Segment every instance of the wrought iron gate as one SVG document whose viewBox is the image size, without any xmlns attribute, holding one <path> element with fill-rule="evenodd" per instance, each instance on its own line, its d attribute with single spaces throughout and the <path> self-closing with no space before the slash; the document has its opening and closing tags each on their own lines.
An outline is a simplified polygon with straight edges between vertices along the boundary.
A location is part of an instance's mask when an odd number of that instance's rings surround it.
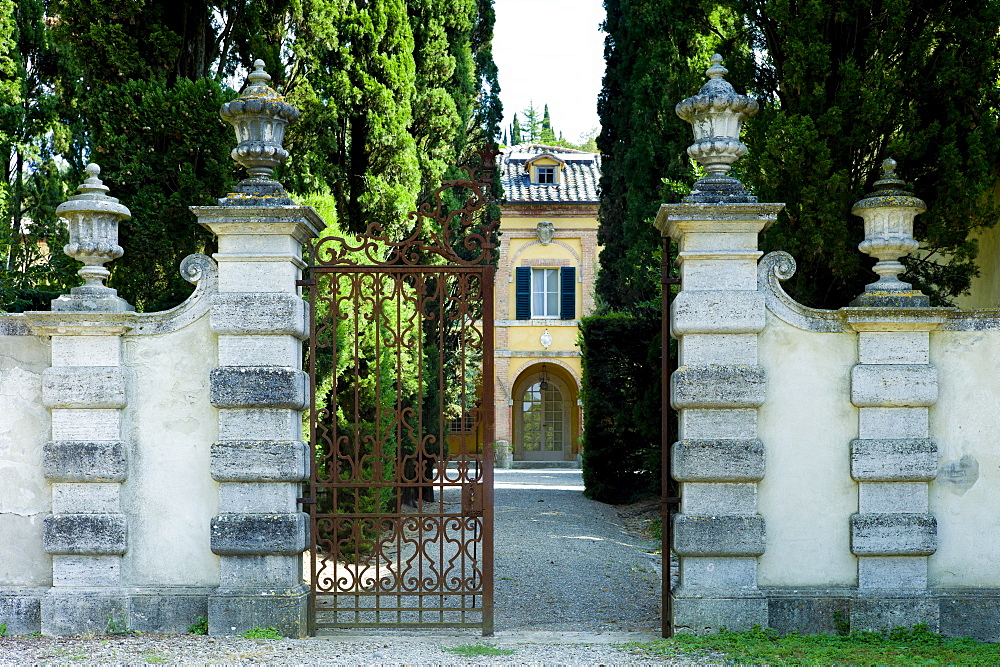
<svg viewBox="0 0 1000 667">
<path fill-rule="evenodd" d="M 485 150 L 466 180 L 446 181 L 433 195 L 434 205 L 425 205 L 412 215 L 417 225 L 407 239 L 393 243 L 376 223 L 358 238 L 324 237 L 314 245 L 307 286 L 312 310 L 308 364 L 312 389 L 310 432 L 313 457 L 311 484 L 311 629 L 342 627 L 481 627 L 485 635 L 493 633 L 493 282 L 498 223 L 487 215 L 496 152 Z M 466 204 L 450 212 L 442 200 L 447 191 Z"/>
</svg>

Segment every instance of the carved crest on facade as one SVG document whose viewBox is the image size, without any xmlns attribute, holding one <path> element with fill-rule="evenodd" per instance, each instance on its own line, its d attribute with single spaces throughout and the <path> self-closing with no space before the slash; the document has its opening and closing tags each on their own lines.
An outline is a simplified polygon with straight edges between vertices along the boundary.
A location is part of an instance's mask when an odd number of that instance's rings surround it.
<svg viewBox="0 0 1000 667">
<path fill-rule="evenodd" d="M 554 230 L 554 224 L 549 221 L 538 222 L 536 229 L 536 235 L 539 242 L 543 245 L 547 245 L 552 241 Z"/>
</svg>

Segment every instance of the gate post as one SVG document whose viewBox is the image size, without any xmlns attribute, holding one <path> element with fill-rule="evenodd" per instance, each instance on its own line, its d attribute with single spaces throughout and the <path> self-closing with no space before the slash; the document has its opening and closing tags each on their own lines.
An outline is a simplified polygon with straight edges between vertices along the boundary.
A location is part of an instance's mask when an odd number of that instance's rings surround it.
<svg viewBox="0 0 1000 667">
<path fill-rule="evenodd" d="M 52 590 L 40 601 L 41 631 L 54 636 L 107 632 L 127 626 L 129 598 L 122 581 L 122 560 L 129 548 L 128 524 L 122 506 L 122 484 L 127 478 L 131 451 L 122 417 L 128 401 L 129 375 L 122 362 L 122 336 L 136 325 L 135 309 L 103 283 L 110 273 L 103 265 L 122 255 L 123 250 L 118 244 L 118 221 L 130 218 L 129 210 L 107 194 L 108 190 L 99 177 L 100 168 L 93 163 L 86 168 L 89 177 L 77 188 L 79 193 L 57 207 L 56 213 L 67 221 L 71 237 L 63 252 L 86 263 L 78 272 L 86 283 L 52 301 L 52 310 L 28 313 L 34 334 L 51 337 L 52 365 L 42 373 L 42 401 L 51 412 L 52 440 L 44 445 L 42 466 L 52 491 L 52 514 L 44 519 L 44 551 L 52 557 Z"/>
<path fill-rule="evenodd" d="M 252 174 L 215 207 L 191 207 L 201 223 L 218 237 L 219 292 L 213 301 L 210 320 L 212 330 L 218 337 L 218 366 L 210 374 L 211 403 L 219 410 L 219 439 L 211 448 L 211 475 L 219 484 L 219 513 L 211 522 L 211 550 L 220 556 L 220 586 L 208 601 L 209 634 L 240 634 L 253 627 L 274 627 L 287 636 L 304 636 L 308 629 L 308 588 L 303 584 L 302 553 L 308 546 L 308 516 L 299 510 L 298 499 L 309 469 L 308 448 L 302 441 L 302 411 L 308 403 L 307 375 L 302 371 L 302 340 L 308 336 L 308 311 L 295 286 L 303 267 L 302 244 L 317 236 L 325 225 L 312 208 L 296 205 L 269 175 L 288 156 L 280 144 L 285 125 L 299 114 L 265 83 L 270 79 L 258 60 L 241 98 L 223 106 L 221 116 L 235 126 L 241 142 L 232 154 Z"/>
<path fill-rule="evenodd" d="M 709 172 L 681 204 L 662 205 L 655 223 L 660 232 L 677 242 L 681 289 L 671 307 L 671 334 L 679 340 L 679 364 L 671 378 L 670 400 L 678 412 L 679 439 L 671 448 L 671 473 L 680 484 L 681 507 L 673 522 L 673 548 L 680 561 L 680 585 L 672 593 L 673 624 L 675 632 L 702 633 L 725 627 L 735 630 L 768 625 L 768 601 L 757 588 L 757 558 L 765 552 L 765 523 L 757 508 L 757 482 L 764 477 L 764 446 L 757 437 L 757 409 L 763 404 L 765 391 L 764 369 L 758 364 L 757 335 L 765 325 L 765 296 L 757 291 L 757 234 L 772 224 L 784 204 L 759 204 L 736 179 L 726 175 L 732 163 L 747 151 L 739 139 L 743 120 L 757 111 L 756 101 L 738 94 L 722 77 L 727 72 L 717 54 L 700 94 L 677 105 L 677 114 L 694 125 L 695 142 L 687 151 Z"/>
</svg>

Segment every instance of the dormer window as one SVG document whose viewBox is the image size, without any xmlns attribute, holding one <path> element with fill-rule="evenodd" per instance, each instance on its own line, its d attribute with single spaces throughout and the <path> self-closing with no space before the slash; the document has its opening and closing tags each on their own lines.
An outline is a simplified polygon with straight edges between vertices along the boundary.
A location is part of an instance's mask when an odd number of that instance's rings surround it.
<svg viewBox="0 0 1000 667">
<path fill-rule="evenodd" d="M 536 168 L 537 183 L 542 184 L 555 184 L 555 166 L 540 166 Z"/>
</svg>

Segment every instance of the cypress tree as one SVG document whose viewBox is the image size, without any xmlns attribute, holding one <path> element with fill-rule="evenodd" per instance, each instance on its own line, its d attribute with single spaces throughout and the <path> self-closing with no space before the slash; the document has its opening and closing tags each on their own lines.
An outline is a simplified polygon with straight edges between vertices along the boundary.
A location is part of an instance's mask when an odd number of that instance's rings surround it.
<svg viewBox="0 0 1000 667">
<path fill-rule="evenodd" d="M 518 114 L 515 114 L 511 127 L 511 139 L 512 145 L 517 145 L 522 143 L 521 127 L 520 126 Z"/>
<path fill-rule="evenodd" d="M 556 137 L 552 125 L 548 105 L 544 104 L 544 111 L 541 123 L 540 138 L 541 143 L 550 145 L 556 143 Z"/>
<path fill-rule="evenodd" d="M 413 118 L 411 109 L 416 93 L 413 36 L 404 1 L 390 0 L 374 3 L 341 2 L 337 0 L 304 0 L 295 18 L 294 30 L 297 38 L 293 48 L 299 74 L 293 84 L 288 98 L 302 110 L 302 120 L 289 128 L 288 185 L 295 191 L 329 193 L 335 199 L 338 222 L 343 229 L 361 234 L 370 223 L 378 222 L 396 236 L 408 227 L 407 214 L 415 207 L 420 185 L 420 167 L 416 144 L 409 130 Z"/>
<path fill-rule="evenodd" d="M 733 24 L 732 18 L 712 10 L 711 3 L 686 0 L 605 0 L 607 15 L 604 23 L 606 71 L 597 105 L 602 129 L 596 144 L 602 154 L 602 167 L 599 242 L 604 247 L 600 256 L 601 270 L 597 277 L 596 290 L 606 308 L 619 311 L 659 299 L 659 234 L 651 224 L 660 203 L 679 201 L 692 181 L 690 164 L 685 151 L 691 140 L 690 128 L 673 114 L 674 105 L 697 90 L 704 78 L 702 64 L 719 45 L 717 34 L 705 35 L 706 27 L 714 25 L 720 33 Z"/>
</svg>

